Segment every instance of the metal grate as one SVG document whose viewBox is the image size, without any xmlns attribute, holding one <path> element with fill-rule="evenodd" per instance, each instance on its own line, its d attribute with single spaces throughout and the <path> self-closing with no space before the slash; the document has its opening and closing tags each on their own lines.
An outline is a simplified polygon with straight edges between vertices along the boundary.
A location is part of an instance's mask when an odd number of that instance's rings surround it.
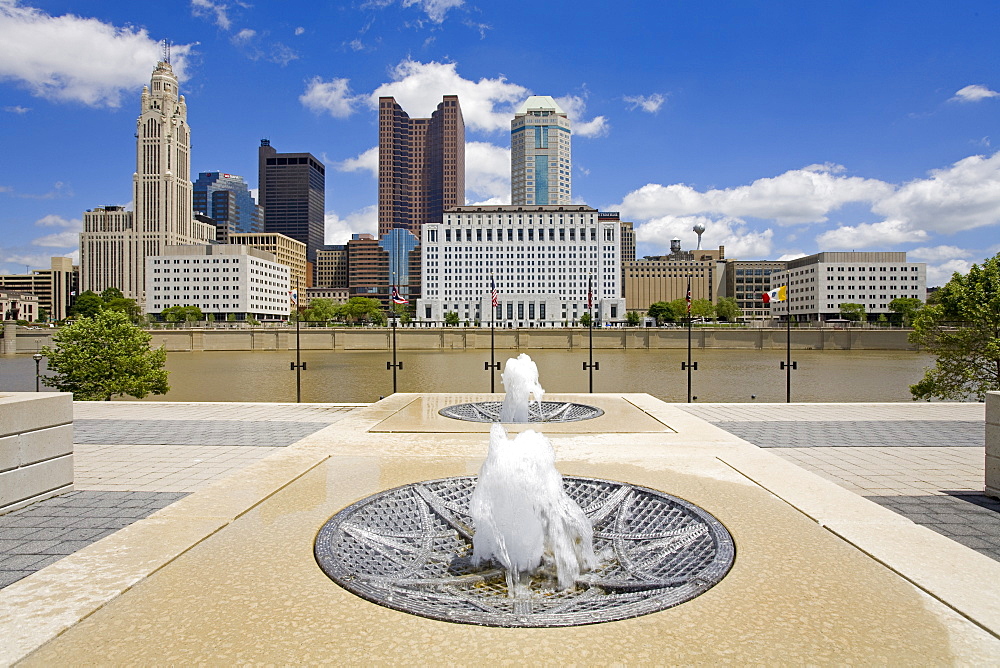
<svg viewBox="0 0 1000 668">
<path fill-rule="evenodd" d="M 542 567 L 531 579 L 528 598 L 510 598 L 503 568 L 493 565 L 471 567 L 473 527 L 468 512 L 468 501 L 476 483 L 476 477 L 458 477 L 412 484 L 370 496 L 337 513 L 321 528 L 315 543 L 315 556 L 322 570 L 339 585 L 359 596 L 386 607 L 438 620 L 502 627 L 542 627 L 571 626 L 626 619 L 673 607 L 709 590 L 729 572 L 735 556 L 733 540 L 723 525 L 700 507 L 658 491 L 619 482 L 585 478 L 563 478 L 566 491 L 581 507 L 594 524 L 594 546 L 599 562 L 597 568 L 581 576 L 574 588 L 558 590 L 551 568 Z"/>
<path fill-rule="evenodd" d="M 542 401 L 529 403 L 529 423 L 562 422 L 580 421 L 599 417 L 604 414 L 603 410 L 597 407 L 581 404 L 566 402 Z M 500 401 L 487 401 L 454 405 L 443 408 L 438 412 L 443 416 L 466 421 L 479 422 L 499 422 L 502 405 Z"/>
</svg>

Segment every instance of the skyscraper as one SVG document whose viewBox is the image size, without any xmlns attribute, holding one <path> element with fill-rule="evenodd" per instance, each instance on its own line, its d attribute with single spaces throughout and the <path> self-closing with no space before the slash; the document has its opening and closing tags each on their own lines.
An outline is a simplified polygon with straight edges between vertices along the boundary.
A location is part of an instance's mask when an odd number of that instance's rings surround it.
<svg viewBox="0 0 1000 668">
<path fill-rule="evenodd" d="M 410 118 L 392 97 L 380 97 L 379 102 L 379 193 L 378 230 L 380 236 L 393 229 L 401 228 L 411 231 L 419 240 L 422 225 L 429 222 L 442 222 L 443 210 L 465 204 L 465 127 L 458 96 L 446 95 L 430 118 Z"/>
<path fill-rule="evenodd" d="M 571 124 L 565 111 L 549 96 L 530 96 L 517 110 L 511 124 L 511 205 L 563 205 L 571 203 Z"/>
<path fill-rule="evenodd" d="M 325 221 L 324 215 L 325 199 L 325 168 L 319 160 L 309 153 L 277 153 L 267 139 L 262 139 L 259 151 L 259 203 L 264 211 L 264 231 L 280 233 L 307 244 L 307 260 L 313 264 L 318 249 L 324 245 Z"/>
<path fill-rule="evenodd" d="M 80 286 L 82 290 L 102 291 L 109 287 L 117 287 L 128 297 L 144 302 L 145 296 L 145 257 L 158 254 L 164 245 L 202 244 L 216 239 L 214 227 L 194 219 L 192 205 L 192 184 L 190 180 L 190 129 L 187 123 L 187 110 L 184 96 L 178 96 L 178 82 L 167 57 L 154 68 L 149 86 L 144 86 L 141 96 L 141 108 L 137 123 L 136 169 L 133 178 L 134 211 L 130 212 L 118 206 L 99 207 L 84 214 L 84 229 L 81 235 L 80 258 Z"/>
<path fill-rule="evenodd" d="M 263 223 L 263 209 L 254 202 L 243 177 L 216 171 L 199 173 L 199 177 L 193 187 L 193 207 L 195 212 L 204 214 L 214 220 L 217 240 L 221 243 L 229 243 L 228 239 L 230 234 L 262 232 Z"/>
</svg>

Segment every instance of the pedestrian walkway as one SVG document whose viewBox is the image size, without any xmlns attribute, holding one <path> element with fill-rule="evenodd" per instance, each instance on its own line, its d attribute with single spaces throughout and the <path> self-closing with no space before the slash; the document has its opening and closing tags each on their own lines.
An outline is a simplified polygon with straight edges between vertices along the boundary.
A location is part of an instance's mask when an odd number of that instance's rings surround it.
<svg viewBox="0 0 1000 668">
<path fill-rule="evenodd" d="M 960 543 L 1000 561 L 1000 501 L 984 496 L 984 403 L 890 404 L 772 404 L 764 405 L 702 404 L 682 406 L 686 411 L 817 474 Z"/>
<path fill-rule="evenodd" d="M 210 483 L 227 476 L 343 418 L 360 405 L 340 404 L 163 403 L 143 402 L 75 402 L 74 407 L 74 491 L 0 516 L 0 589 L 77 550 L 143 518 Z"/>
</svg>

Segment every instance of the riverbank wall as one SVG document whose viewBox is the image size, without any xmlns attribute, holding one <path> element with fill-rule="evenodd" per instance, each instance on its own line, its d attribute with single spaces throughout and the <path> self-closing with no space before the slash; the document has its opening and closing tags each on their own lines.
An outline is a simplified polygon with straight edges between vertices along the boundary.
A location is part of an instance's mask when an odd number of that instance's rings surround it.
<svg viewBox="0 0 1000 668">
<path fill-rule="evenodd" d="M 153 347 L 163 346 L 168 352 L 215 351 L 295 350 L 297 334 L 293 328 L 254 328 L 235 330 L 194 329 L 151 330 Z M 918 350 L 907 339 L 908 330 L 888 330 L 792 329 L 790 340 L 791 348 L 797 350 Z M 397 350 L 473 350 L 490 348 L 490 333 L 488 329 L 472 328 L 398 328 L 395 333 Z M 392 345 L 393 330 L 385 328 L 303 328 L 298 336 L 302 350 L 390 350 Z M 593 330 L 594 349 L 674 349 L 687 347 L 688 331 L 682 328 L 624 328 Z M 590 343 L 588 330 L 580 328 L 559 329 L 498 329 L 495 333 L 495 348 L 508 350 L 555 349 L 586 349 Z M 784 349 L 788 343 L 786 329 L 734 329 L 696 328 L 691 331 L 692 347 L 719 349 Z"/>
</svg>

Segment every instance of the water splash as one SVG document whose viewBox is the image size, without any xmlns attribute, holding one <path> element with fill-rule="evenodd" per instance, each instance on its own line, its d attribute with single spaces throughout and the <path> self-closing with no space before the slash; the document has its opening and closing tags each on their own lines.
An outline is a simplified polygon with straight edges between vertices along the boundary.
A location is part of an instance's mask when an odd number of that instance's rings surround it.
<svg viewBox="0 0 1000 668">
<path fill-rule="evenodd" d="M 529 402 L 532 395 L 540 409 L 541 402 L 545 392 L 539 383 L 537 366 L 527 354 L 522 353 L 516 358 L 511 358 L 506 361 L 501 378 L 506 392 L 501 409 L 499 421 L 503 423 L 529 423 Z"/>
<path fill-rule="evenodd" d="M 491 426 L 489 450 L 470 501 L 470 511 L 475 528 L 472 560 L 475 566 L 492 559 L 506 568 L 508 589 L 512 597 L 526 596 L 531 575 L 544 565 L 554 568 L 559 587 L 565 589 L 573 586 L 582 571 L 595 567 L 592 524 L 581 509 L 564 491 L 561 475 L 555 467 L 555 454 L 552 445 L 543 434 L 528 429 L 510 440 L 501 424 Z"/>
</svg>

